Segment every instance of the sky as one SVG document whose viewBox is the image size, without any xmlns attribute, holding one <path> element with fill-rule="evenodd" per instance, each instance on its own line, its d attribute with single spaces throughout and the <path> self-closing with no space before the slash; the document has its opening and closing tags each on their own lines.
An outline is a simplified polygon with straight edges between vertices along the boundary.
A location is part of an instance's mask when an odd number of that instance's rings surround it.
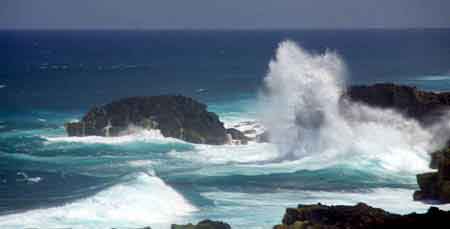
<svg viewBox="0 0 450 229">
<path fill-rule="evenodd" d="M 355 28 L 407 28 L 450 27 L 450 0 L 72 0 L 0 0 L 0 29 L 315 29 L 338 28 L 350 29 Z"/>
</svg>

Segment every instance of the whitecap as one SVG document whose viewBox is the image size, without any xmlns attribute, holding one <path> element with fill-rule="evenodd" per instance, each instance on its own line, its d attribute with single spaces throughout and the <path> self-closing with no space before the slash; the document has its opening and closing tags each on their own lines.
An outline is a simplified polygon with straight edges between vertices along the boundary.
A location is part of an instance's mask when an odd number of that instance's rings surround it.
<svg viewBox="0 0 450 229">
<path fill-rule="evenodd" d="M 28 227 L 51 228 L 101 228 L 124 227 L 135 227 L 152 226 L 152 228 L 167 228 L 180 217 L 185 216 L 197 211 L 197 208 L 192 205 L 181 195 L 159 178 L 154 176 L 149 176 L 148 173 L 140 173 L 133 180 L 123 183 L 115 185 L 98 193 L 91 197 L 73 202 L 60 207 L 32 210 L 21 213 L 0 216 L 0 228 L 21 228 Z"/>
<path fill-rule="evenodd" d="M 0 84 L 0 89 L 5 88 L 6 88 L 6 85 Z"/>
<path fill-rule="evenodd" d="M 133 142 L 144 142 L 157 143 L 178 142 L 182 141 L 174 138 L 167 138 L 163 136 L 159 130 L 141 130 L 130 134 L 121 136 L 114 137 L 92 136 L 76 137 L 60 136 L 56 137 L 42 136 L 49 143 L 68 142 L 90 144 L 125 144 Z"/>
<path fill-rule="evenodd" d="M 261 162 L 270 161 L 274 159 L 279 155 L 274 145 L 266 143 L 249 142 L 248 144 L 244 145 L 200 145 L 202 144 L 195 145 L 195 150 L 186 152 L 181 152 L 173 151 L 169 152 L 170 156 L 183 159 L 188 161 L 192 161 L 200 163 L 215 164 L 245 163 L 256 163 Z"/>
</svg>

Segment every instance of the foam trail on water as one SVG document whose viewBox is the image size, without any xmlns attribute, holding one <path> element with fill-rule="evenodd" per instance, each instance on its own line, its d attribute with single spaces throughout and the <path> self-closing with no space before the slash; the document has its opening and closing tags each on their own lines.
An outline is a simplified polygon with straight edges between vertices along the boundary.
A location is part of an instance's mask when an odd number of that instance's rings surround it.
<svg viewBox="0 0 450 229">
<path fill-rule="evenodd" d="M 198 209 L 193 206 L 172 188 L 166 184 L 159 178 L 145 173 L 140 173 L 134 180 L 121 184 L 119 184 L 98 193 L 95 196 L 59 207 L 55 207 L 44 209 L 33 210 L 22 213 L 0 216 L 0 228 L 22 228 L 27 227 L 50 228 L 100 228 L 123 227 L 137 227 L 150 226 L 157 229 L 159 224 L 163 228 L 168 228 L 171 223 L 178 218 L 190 214 Z"/>
<path fill-rule="evenodd" d="M 137 130 L 127 135 L 120 136 L 114 137 L 90 136 L 80 137 L 73 137 L 61 136 L 55 137 L 41 136 L 49 142 L 47 143 L 70 142 L 92 144 L 98 143 L 99 144 L 125 144 L 135 142 L 180 142 L 182 141 L 172 138 L 167 138 L 162 135 L 160 131 L 155 129 L 156 130 Z"/>
<path fill-rule="evenodd" d="M 323 54 L 312 54 L 290 41 L 285 41 L 280 44 L 275 57 L 269 64 L 269 71 L 265 79 L 265 89 L 262 95 L 263 123 L 271 133 L 271 141 L 276 144 L 280 152 L 279 160 L 308 159 L 317 163 L 327 162 L 323 165 L 345 164 L 363 169 L 377 169 L 413 173 L 428 169 L 428 152 L 431 148 L 432 133 L 424 129 L 415 121 L 406 119 L 394 111 L 377 109 L 347 101 L 341 100 L 345 89 L 345 82 L 346 68 L 344 62 L 336 53 L 327 51 Z"/>
</svg>

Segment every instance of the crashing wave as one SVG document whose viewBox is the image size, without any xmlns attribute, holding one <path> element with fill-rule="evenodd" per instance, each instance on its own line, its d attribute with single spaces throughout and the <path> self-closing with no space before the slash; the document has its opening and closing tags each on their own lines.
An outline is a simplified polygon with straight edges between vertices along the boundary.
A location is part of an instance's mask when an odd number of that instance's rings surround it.
<svg viewBox="0 0 450 229">
<path fill-rule="evenodd" d="M 270 61 L 268 74 L 264 80 L 265 84 L 265 89 L 261 97 L 262 101 L 262 117 L 263 123 L 270 131 L 270 141 L 277 145 L 279 152 L 278 160 L 296 160 L 308 158 L 318 161 L 326 161 L 335 164 L 345 163 L 355 166 L 368 165 L 390 170 L 415 173 L 419 171 L 428 170 L 429 151 L 435 149 L 432 130 L 421 127 L 416 121 L 405 118 L 401 115 L 391 110 L 376 109 L 349 101 L 342 103 L 342 95 L 345 89 L 346 66 L 338 54 L 328 51 L 323 54 L 316 54 L 310 53 L 289 40 L 280 44 L 274 60 Z"/>
<path fill-rule="evenodd" d="M 111 187 L 98 193 L 94 196 L 59 207 L 55 207 L 44 209 L 31 210 L 26 212 L 9 215 L 0 216 L 0 228 L 22 228 L 26 227 L 55 228 L 67 227 L 74 228 L 100 228 L 123 227 L 138 227 L 163 224 L 167 228 L 173 221 L 179 217 L 187 215 L 198 209 L 192 205 L 181 195 L 159 178 L 149 173 L 140 173 L 133 180 L 120 184 Z"/>
</svg>

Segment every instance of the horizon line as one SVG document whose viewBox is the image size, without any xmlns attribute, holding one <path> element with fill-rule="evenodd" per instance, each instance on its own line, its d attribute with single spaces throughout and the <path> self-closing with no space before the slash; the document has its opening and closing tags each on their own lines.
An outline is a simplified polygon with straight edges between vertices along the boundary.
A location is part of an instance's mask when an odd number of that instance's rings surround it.
<svg viewBox="0 0 450 229">
<path fill-rule="evenodd" d="M 446 29 L 450 29 L 450 27 L 443 27 L 438 26 L 434 27 L 356 27 L 352 28 L 344 27 L 335 28 L 329 27 L 319 27 L 315 28 L 311 27 L 295 28 L 291 27 L 281 28 L 24 28 L 0 28 L 0 31 L 225 31 L 223 32 L 230 31 L 309 31 L 325 31 L 323 30 L 332 31 L 330 30 L 339 31 L 364 30 L 427 30 Z"/>
</svg>

